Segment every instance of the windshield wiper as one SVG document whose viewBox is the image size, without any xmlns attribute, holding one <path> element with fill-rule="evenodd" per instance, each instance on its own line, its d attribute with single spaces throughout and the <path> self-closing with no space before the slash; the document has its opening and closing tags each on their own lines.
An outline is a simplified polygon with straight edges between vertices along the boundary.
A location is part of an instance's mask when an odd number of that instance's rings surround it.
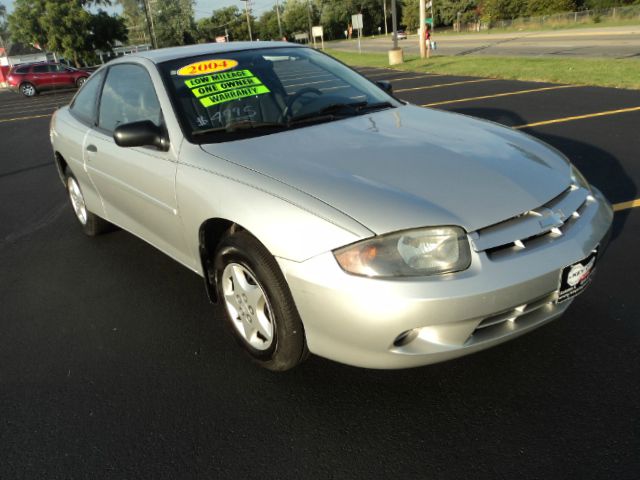
<svg viewBox="0 0 640 480">
<path fill-rule="evenodd" d="M 222 127 L 210 128 L 210 129 L 194 131 L 191 136 L 198 136 L 211 133 L 222 132 L 226 132 L 231 133 L 242 130 L 246 130 L 270 128 L 277 128 L 282 129 L 287 128 L 286 124 L 278 122 L 257 122 L 249 120 L 245 120 L 243 121 L 235 122 Z"/>
<path fill-rule="evenodd" d="M 370 111 L 375 110 L 394 107 L 393 106 L 390 102 L 384 101 L 385 102 L 372 103 L 368 103 L 359 107 L 357 110 L 360 112 Z"/>
<path fill-rule="evenodd" d="M 314 121 L 320 122 L 323 121 L 328 121 L 348 115 L 358 115 L 367 111 L 392 107 L 393 105 L 389 102 L 369 103 L 363 100 L 362 102 L 344 103 L 334 103 L 320 109 L 320 110 L 306 114 L 291 118 L 288 125 L 294 125 Z"/>
</svg>

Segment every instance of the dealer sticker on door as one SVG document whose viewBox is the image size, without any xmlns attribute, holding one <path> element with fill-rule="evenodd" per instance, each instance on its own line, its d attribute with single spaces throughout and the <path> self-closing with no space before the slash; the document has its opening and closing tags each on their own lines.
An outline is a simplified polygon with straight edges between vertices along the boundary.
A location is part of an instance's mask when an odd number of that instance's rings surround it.
<svg viewBox="0 0 640 480">
<path fill-rule="evenodd" d="M 597 248 L 587 257 L 581 261 L 568 266 L 563 269 L 561 275 L 557 302 L 560 303 L 570 299 L 581 293 L 588 285 L 591 281 L 594 272 L 597 255 Z"/>
</svg>

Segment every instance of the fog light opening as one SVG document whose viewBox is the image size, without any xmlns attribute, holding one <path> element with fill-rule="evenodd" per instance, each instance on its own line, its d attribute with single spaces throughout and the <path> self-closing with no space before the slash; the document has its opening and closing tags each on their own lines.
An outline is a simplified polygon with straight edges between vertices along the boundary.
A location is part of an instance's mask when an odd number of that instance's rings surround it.
<svg viewBox="0 0 640 480">
<path fill-rule="evenodd" d="M 419 328 L 414 328 L 414 329 L 406 331 L 397 336 L 393 343 L 394 347 L 400 347 L 405 346 L 414 340 L 419 334 Z"/>
</svg>

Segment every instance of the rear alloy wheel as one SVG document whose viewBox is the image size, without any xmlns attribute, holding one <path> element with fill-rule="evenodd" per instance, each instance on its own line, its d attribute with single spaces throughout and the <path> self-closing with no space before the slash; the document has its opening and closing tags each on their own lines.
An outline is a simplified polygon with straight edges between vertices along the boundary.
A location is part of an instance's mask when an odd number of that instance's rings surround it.
<svg viewBox="0 0 640 480">
<path fill-rule="evenodd" d="M 20 85 L 20 92 L 26 97 L 31 97 L 36 96 L 37 92 L 34 86 L 30 83 L 27 82 Z"/>
<path fill-rule="evenodd" d="M 278 371 L 289 370 L 305 360 L 308 355 L 303 326 L 287 284 L 274 258 L 258 240 L 246 231 L 241 231 L 226 235 L 221 241 L 215 261 L 218 296 L 223 306 L 227 323 L 238 342 L 257 364 L 269 370 Z"/>
<path fill-rule="evenodd" d="M 76 86 L 79 88 L 86 82 L 87 78 L 88 77 L 81 77 L 76 80 Z"/>
<path fill-rule="evenodd" d="M 96 236 L 110 229 L 111 225 L 109 222 L 94 214 L 88 210 L 82 192 L 75 176 L 67 169 L 66 176 L 66 183 L 69 199 L 77 219 L 82 227 L 84 232 L 89 236 Z"/>
</svg>

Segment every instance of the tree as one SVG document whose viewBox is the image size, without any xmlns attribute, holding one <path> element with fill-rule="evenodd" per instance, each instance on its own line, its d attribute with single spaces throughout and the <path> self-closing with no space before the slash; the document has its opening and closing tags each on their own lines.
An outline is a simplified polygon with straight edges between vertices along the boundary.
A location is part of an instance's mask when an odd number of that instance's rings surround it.
<svg viewBox="0 0 640 480">
<path fill-rule="evenodd" d="M 106 12 L 100 11 L 96 14 L 90 12 L 87 6 L 109 3 L 108 0 L 15 0 L 14 11 L 9 17 L 9 27 L 14 40 L 24 43 L 38 45 L 42 48 L 50 50 L 72 60 L 78 67 L 82 60 L 89 60 L 95 57 L 95 48 L 110 50 L 115 41 L 126 41 L 126 27 L 121 19 L 109 16 Z"/>
<path fill-rule="evenodd" d="M 213 41 L 215 37 L 225 35 L 225 31 L 228 31 L 230 41 L 236 41 L 249 40 L 249 36 L 245 14 L 236 6 L 230 6 L 213 11 L 211 17 L 199 20 L 197 28 L 199 40 L 206 42 Z M 250 15 L 252 32 L 256 31 L 255 26 L 255 19 Z"/>
<path fill-rule="evenodd" d="M 0 47 L 6 48 L 6 42 L 8 41 L 6 17 L 6 8 L 4 4 L 0 3 Z"/>
<path fill-rule="evenodd" d="M 406 0 L 404 5 L 402 18 L 401 23 L 405 26 L 407 30 L 412 31 L 416 31 L 419 27 L 420 20 L 419 15 L 419 0 Z"/>
<path fill-rule="evenodd" d="M 526 16 L 528 8 L 527 2 L 520 0 L 483 0 L 481 5 L 482 13 L 482 17 L 489 22 L 497 20 L 519 18 L 517 17 Z"/>
<path fill-rule="evenodd" d="M 123 43 L 128 40 L 127 27 L 123 18 L 110 15 L 106 12 L 99 9 L 97 14 L 91 15 L 89 22 L 89 29 L 90 35 L 88 38 L 88 42 L 92 50 L 100 50 L 104 52 L 108 52 L 112 51 L 117 41 Z"/>
<path fill-rule="evenodd" d="M 479 16 L 478 4 L 477 0 L 439 0 L 435 3 L 436 15 L 438 22 L 444 25 L 453 25 L 457 20 L 458 16 L 458 12 L 460 12 L 460 19 L 462 23 L 476 22 Z"/>
<path fill-rule="evenodd" d="M 41 14 L 45 11 L 46 0 L 15 0 L 13 13 L 8 16 L 8 25 L 13 41 L 29 44 L 36 44 L 45 47 L 47 43 L 47 35 L 41 23 L 42 18 Z"/>
<path fill-rule="evenodd" d="M 136 45 L 145 44 L 152 44 L 149 34 L 149 25 L 142 2 L 144 0 L 118 0 L 118 2 L 122 7 L 125 21 L 128 33 L 129 42 Z"/>
<path fill-rule="evenodd" d="M 307 0 L 288 0 L 286 3 L 283 14 L 284 20 L 287 26 L 287 30 L 290 34 L 301 32 L 309 32 L 309 17 L 310 15 L 312 25 L 316 25 L 319 18 L 318 12 L 314 5 L 309 3 Z"/>
<path fill-rule="evenodd" d="M 257 37 L 264 40 L 280 40 L 281 38 L 278 22 L 276 7 L 275 4 L 272 9 L 264 12 L 260 17 L 257 23 Z M 283 9 L 281 5 L 280 10 L 280 15 L 283 16 Z M 283 35 L 286 31 L 283 24 Z"/>
<path fill-rule="evenodd" d="M 540 16 L 563 12 L 570 12 L 576 10 L 576 2 L 573 0 L 529 0 L 527 3 L 527 15 L 532 16 Z"/>
<path fill-rule="evenodd" d="M 197 35 L 196 25 L 194 20 L 193 5 L 195 0 L 156 0 L 153 4 L 152 10 L 154 29 L 158 48 L 180 45 L 186 45 L 195 43 Z"/>
</svg>

